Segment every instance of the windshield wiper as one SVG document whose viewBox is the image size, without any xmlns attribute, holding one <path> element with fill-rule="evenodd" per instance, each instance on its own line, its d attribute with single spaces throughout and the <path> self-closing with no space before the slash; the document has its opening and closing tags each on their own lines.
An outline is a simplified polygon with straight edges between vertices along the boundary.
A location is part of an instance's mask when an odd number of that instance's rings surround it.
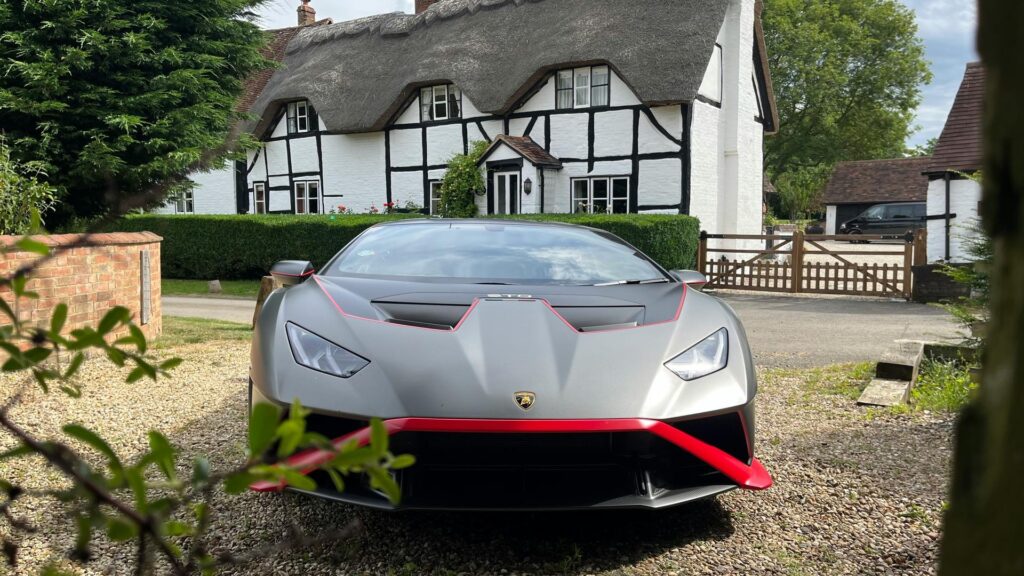
<svg viewBox="0 0 1024 576">
<path fill-rule="evenodd" d="M 650 284 L 667 283 L 671 280 L 664 278 L 656 278 L 658 279 L 638 280 L 625 280 L 605 283 L 595 284 L 592 286 L 597 287 L 601 287 L 623 285 L 639 285 Z"/>
</svg>

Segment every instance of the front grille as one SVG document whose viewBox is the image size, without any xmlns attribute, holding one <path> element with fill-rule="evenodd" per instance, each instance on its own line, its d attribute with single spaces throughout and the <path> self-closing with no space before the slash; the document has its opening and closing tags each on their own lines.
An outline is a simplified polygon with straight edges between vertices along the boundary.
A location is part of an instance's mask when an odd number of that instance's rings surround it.
<svg viewBox="0 0 1024 576">
<path fill-rule="evenodd" d="M 654 498 L 672 490 L 728 482 L 705 463 L 659 437 L 643 432 L 563 434 L 500 434 L 402 433 L 393 438 L 394 453 L 411 453 L 417 457 L 417 464 L 400 475 L 404 505 L 430 507 L 503 507 L 592 506 L 615 498 L 628 497 Z"/>
</svg>

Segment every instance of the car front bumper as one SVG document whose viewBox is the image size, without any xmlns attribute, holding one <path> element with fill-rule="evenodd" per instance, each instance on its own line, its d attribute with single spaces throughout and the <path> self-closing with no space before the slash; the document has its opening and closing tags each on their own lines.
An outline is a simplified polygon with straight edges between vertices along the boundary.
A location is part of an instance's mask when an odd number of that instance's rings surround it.
<svg viewBox="0 0 1024 576">
<path fill-rule="evenodd" d="M 318 489 L 307 494 L 379 509 L 486 510 L 548 510 L 594 508 L 662 508 L 715 495 L 736 488 L 759 490 L 771 487 L 772 478 L 752 453 L 752 435 L 746 431 L 751 405 L 739 411 L 675 422 L 640 419 L 546 420 L 492 420 L 413 418 L 385 420 L 392 452 L 414 454 L 418 464 L 395 474 L 403 493 L 400 506 L 392 506 L 385 497 L 350 477 L 345 493 L 337 493 L 317 468 L 331 458 L 331 452 L 314 450 L 293 456 L 287 463 L 317 480 Z M 364 446 L 371 436 L 366 422 L 314 415 L 309 424 L 313 430 L 342 432 L 333 443 L 339 447 L 353 440 Z M 251 486 L 257 493 L 286 490 L 283 484 L 265 482 Z"/>
</svg>

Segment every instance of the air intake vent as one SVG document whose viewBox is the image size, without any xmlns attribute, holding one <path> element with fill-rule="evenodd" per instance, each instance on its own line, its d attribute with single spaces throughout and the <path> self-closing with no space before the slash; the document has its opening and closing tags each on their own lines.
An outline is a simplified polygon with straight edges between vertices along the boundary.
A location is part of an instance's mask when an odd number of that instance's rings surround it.
<svg viewBox="0 0 1024 576">
<path fill-rule="evenodd" d="M 596 332 L 637 327 L 643 323 L 645 309 L 641 306 L 603 307 L 556 307 L 557 312 L 576 329 L 581 332 Z"/>
<path fill-rule="evenodd" d="M 374 302 L 375 307 L 384 314 L 386 322 L 407 326 L 439 330 L 450 330 L 454 328 L 468 311 L 470 306 L 454 305 L 397 303 L 387 302 Z"/>
</svg>

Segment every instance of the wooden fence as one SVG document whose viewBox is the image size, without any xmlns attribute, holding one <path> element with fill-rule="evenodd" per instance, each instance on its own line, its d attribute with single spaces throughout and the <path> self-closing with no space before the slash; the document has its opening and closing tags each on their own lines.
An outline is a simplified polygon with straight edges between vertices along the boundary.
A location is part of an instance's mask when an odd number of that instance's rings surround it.
<svg viewBox="0 0 1024 576">
<path fill-rule="evenodd" d="M 775 235 L 730 235 L 701 233 L 697 268 L 708 277 L 707 288 L 714 288 L 774 292 L 808 293 L 912 298 L 912 266 L 926 262 L 926 230 L 921 230 L 914 234 L 897 235 L 864 235 L 856 237 L 856 243 L 890 242 L 875 249 L 831 248 L 823 244 L 828 241 L 852 242 L 849 236 L 806 235 L 798 231 L 791 236 Z M 710 241 L 719 241 L 721 245 L 740 246 L 756 244 L 758 248 L 708 246 Z M 865 262 L 886 256 L 891 262 Z"/>
</svg>

